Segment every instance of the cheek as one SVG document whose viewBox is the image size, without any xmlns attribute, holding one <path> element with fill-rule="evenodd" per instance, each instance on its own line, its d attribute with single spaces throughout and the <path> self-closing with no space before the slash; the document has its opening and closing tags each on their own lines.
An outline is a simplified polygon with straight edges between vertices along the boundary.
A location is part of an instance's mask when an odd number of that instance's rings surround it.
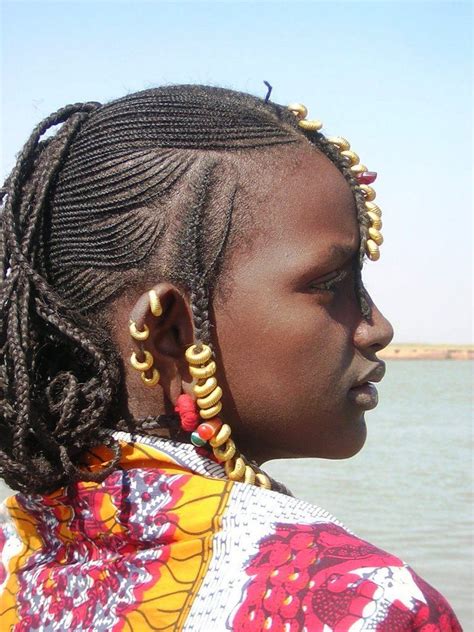
<svg viewBox="0 0 474 632">
<path fill-rule="evenodd" d="M 276 443 L 301 444 L 301 434 L 306 432 L 323 433 L 335 417 L 340 414 L 341 401 L 345 393 L 344 378 L 353 355 L 348 327 L 333 318 L 326 306 L 317 304 L 314 297 L 299 293 L 266 300 L 264 295 L 253 305 L 239 301 L 241 308 L 237 311 L 226 308 L 216 313 L 216 330 L 224 372 L 220 379 L 225 381 L 223 402 L 226 415 L 237 432 L 250 433 L 258 440 L 269 438 Z"/>
</svg>

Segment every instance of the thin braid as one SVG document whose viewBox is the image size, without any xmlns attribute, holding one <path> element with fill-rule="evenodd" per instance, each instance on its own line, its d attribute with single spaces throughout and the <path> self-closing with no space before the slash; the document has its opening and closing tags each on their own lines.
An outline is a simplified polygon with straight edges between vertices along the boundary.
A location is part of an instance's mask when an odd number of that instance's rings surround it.
<svg viewBox="0 0 474 632">
<path fill-rule="evenodd" d="M 12 454 L 14 459 L 21 463 L 26 462 L 25 447 L 24 449 L 25 438 L 29 430 L 28 426 L 26 422 L 33 421 L 30 418 L 30 404 L 28 396 L 29 386 L 29 377 L 23 350 L 21 349 L 20 340 L 20 326 L 18 320 L 18 310 L 14 306 L 9 315 L 7 332 L 9 341 L 8 350 L 12 360 L 14 378 L 13 391 L 17 408 L 15 429 L 12 434 Z"/>
<path fill-rule="evenodd" d="M 197 203 L 191 214 L 191 219 L 189 227 L 189 243 L 192 254 L 190 258 L 190 272 L 191 288 L 190 297 L 195 329 L 196 340 L 199 346 L 203 343 L 210 343 L 210 327 L 208 307 L 209 299 L 202 256 L 203 245 L 202 240 L 203 211 L 207 196 L 213 169 L 215 168 L 215 164 L 210 163 L 205 169 L 202 179 L 197 188 Z"/>
</svg>

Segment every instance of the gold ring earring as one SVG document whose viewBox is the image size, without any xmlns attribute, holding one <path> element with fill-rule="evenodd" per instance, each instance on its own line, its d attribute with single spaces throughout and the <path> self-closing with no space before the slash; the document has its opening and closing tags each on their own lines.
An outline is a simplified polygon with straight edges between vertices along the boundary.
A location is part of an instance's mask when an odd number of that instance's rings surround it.
<svg viewBox="0 0 474 632">
<path fill-rule="evenodd" d="M 137 357 L 135 352 L 133 352 L 130 358 L 130 362 L 133 367 L 134 368 L 140 371 L 146 371 L 150 369 L 153 365 L 153 358 L 152 354 L 148 351 L 144 351 L 145 359 L 144 361 L 139 361 Z"/>
<path fill-rule="evenodd" d="M 132 338 L 138 341 L 144 341 L 148 339 L 149 335 L 149 328 L 145 324 L 143 330 L 138 330 L 135 322 L 130 319 L 129 326 L 129 331 Z"/>
<path fill-rule="evenodd" d="M 147 377 L 145 372 L 141 372 L 141 378 L 143 382 L 146 386 L 151 387 L 155 386 L 159 381 L 160 377 L 160 375 L 159 371 L 155 368 L 153 368 L 152 372 L 152 376 L 149 378 Z"/>
</svg>

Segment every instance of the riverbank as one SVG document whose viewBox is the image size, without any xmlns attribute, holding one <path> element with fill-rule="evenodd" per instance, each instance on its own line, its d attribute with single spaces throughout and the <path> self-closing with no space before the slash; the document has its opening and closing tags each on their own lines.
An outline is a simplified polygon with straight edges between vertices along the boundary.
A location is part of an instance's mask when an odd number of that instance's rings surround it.
<svg viewBox="0 0 474 632">
<path fill-rule="evenodd" d="M 418 360 L 474 360 L 474 345 L 459 345 L 437 344 L 403 343 L 398 344 L 391 344 L 385 349 L 379 352 L 378 356 L 383 359 Z"/>
</svg>

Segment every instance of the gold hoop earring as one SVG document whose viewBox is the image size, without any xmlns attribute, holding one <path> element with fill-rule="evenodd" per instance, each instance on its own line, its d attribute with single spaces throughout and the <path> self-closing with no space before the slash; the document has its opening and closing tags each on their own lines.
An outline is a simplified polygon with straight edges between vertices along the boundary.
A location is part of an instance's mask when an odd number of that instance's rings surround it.
<svg viewBox="0 0 474 632">
<path fill-rule="evenodd" d="M 144 341 L 148 339 L 149 335 L 149 328 L 145 323 L 142 330 L 138 330 L 135 322 L 130 319 L 129 326 L 129 332 L 132 338 L 138 341 Z"/>
<path fill-rule="evenodd" d="M 158 383 L 160 378 L 160 374 L 158 370 L 154 367 L 152 371 L 152 376 L 149 378 L 147 377 L 145 372 L 141 372 L 141 378 L 144 384 L 148 387 L 153 387 Z"/>
<path fill-rule="evenodd" d="M 153 365 L 153 357 L 151 353 L 145 350 L 144 353 L 145 357 L 145 361 L 139 361 L 136 355 L 136 352 L 133 352 L 130 358 L 130 362 L 133 367 L 139 371 L 148 371 Z"/>
<path fill-rule="evenodd" d="M 130 363 L 134 369 L 140 371 L 142 381 L 146 386 L 151 387 L 155 386 L 160 381 L 160 374 L 158 370 L 153 367 L 154 361 L 153 355 L 148 351 L 142 348 L 141 351 L 144 356 L 144 360 L 139 360 L 135 351 L 130 355 Z M 147 325 L 143 324 L 143 330 L 138 330 L 136 324 L 133 320 L 129 320 L 129 333 L 133 339 L 142 342 L 148 339 L 150 331 Z M 150 370 L 152 369 L 151 377 L 147 377 L 146 372 Z"/>
</svg>

